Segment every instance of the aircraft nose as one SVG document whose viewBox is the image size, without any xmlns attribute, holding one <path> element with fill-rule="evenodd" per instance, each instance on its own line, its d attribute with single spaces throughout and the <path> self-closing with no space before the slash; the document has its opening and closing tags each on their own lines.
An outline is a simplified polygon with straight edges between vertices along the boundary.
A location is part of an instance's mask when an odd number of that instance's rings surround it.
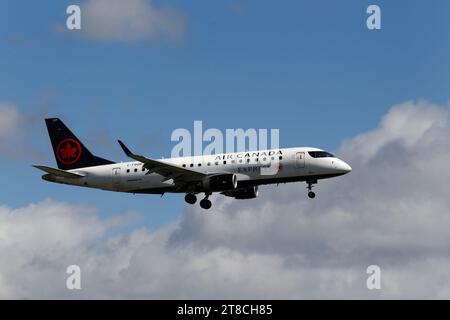
<svg viewBox="0 0 450 320">
<path fill-rule="evenodd" d="M 339 164 L 338 169 L 343 172 L 346 173 L 348 173 L 352 171 L 352 170 L 351 166 L 346 163 L 347 162 L 341 161 Z"/>
</svg>

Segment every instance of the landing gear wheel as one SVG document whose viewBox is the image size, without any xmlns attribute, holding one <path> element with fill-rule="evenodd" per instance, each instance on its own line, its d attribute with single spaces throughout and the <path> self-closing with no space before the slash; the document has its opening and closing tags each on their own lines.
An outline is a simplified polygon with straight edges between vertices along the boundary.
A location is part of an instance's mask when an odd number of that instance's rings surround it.
<svg viewBox="0 0 450 320">
<path fill-rule="evenodd" d="M 210 209 L 212 205 L 211 201 L 209 199 L 205 198 L 200 201 L 200 204 L 201 208 L 206 209 Z"/>
<path fill-rule="evenodd" d="M 317 180 L 308 180 L 306 181 L 307 185 L 308 193 L 308 197 L 312 199 L 315 198 L 315 194 L 312 190 L 313 186 L 313 184 L 317 184 Z"/>
<path fill-rule="evenodd" d="M 185 195 L 185 200 L 188 204 L 192 204 L 191 205 L 196 203 L 197 199 L 197 198 L 194 194 L 190 193 L 189 193 Z"/>
</svg>

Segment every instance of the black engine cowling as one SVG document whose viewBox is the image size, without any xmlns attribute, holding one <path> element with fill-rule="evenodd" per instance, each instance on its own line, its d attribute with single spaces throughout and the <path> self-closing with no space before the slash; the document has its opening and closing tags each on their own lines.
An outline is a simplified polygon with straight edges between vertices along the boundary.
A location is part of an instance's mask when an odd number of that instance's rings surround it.
<svg viewBox="0 0 450 320">
<path fill-rule="evenodd" d="M 249 199 L 256 198 L 258 195 L 258 186 L 255 186 L 247 188 L 223 192 L 224 195 L 235 198 L 236 199 Z"/>
<path fill-rule="evenodd" d="M 222 175 L 217 175 L 206 177 L 203 181 L 203 187 L 206 191 L 215 192 L 220 191 L 231 190 L 236 189 L 237 185 L 237 178 L 235 174 L 220 174 Z"/>
</svg>

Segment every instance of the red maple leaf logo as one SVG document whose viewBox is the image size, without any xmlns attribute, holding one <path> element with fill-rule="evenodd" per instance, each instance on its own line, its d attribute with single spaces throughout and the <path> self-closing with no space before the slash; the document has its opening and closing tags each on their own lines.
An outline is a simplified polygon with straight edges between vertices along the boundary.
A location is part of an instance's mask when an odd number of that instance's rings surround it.
<svg viewBox="0 0 450 320">
<path fill-rule="evenodd" d="M 62 146 L 61 150 L 60 148 L 61 158 L 65 160 L 69 160 L 76 157 L 76 153 L 78 149 L 77 147 L 72 147 L 68 141 L 63 148 Z"/>
<path fill-rule="evenodd" d="M 60 142 L 57 148 L 56 156 L 61 163 L 65 165 L 70 165 L 76 162 L 80 159 L 82 151 L 81 147 L 79 142 L 73 139 L 69 138 Z"/>
</svg>

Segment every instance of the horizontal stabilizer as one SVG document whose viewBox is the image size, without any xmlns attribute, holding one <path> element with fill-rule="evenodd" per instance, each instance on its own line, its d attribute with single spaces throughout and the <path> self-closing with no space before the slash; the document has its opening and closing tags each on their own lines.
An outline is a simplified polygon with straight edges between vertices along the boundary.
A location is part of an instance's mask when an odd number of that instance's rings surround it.
<svg viewBox="0 0 450 320">
<path fill-rule="evenodd" d="M 75 173 L 68 172 L 63 170 L 44 166 L 35 165 L 34 167 L 38 169 L 53 175 L 56 176 L 66 178 L 80 178 L 84 177 L 83 175 Z"/>
</svg>

